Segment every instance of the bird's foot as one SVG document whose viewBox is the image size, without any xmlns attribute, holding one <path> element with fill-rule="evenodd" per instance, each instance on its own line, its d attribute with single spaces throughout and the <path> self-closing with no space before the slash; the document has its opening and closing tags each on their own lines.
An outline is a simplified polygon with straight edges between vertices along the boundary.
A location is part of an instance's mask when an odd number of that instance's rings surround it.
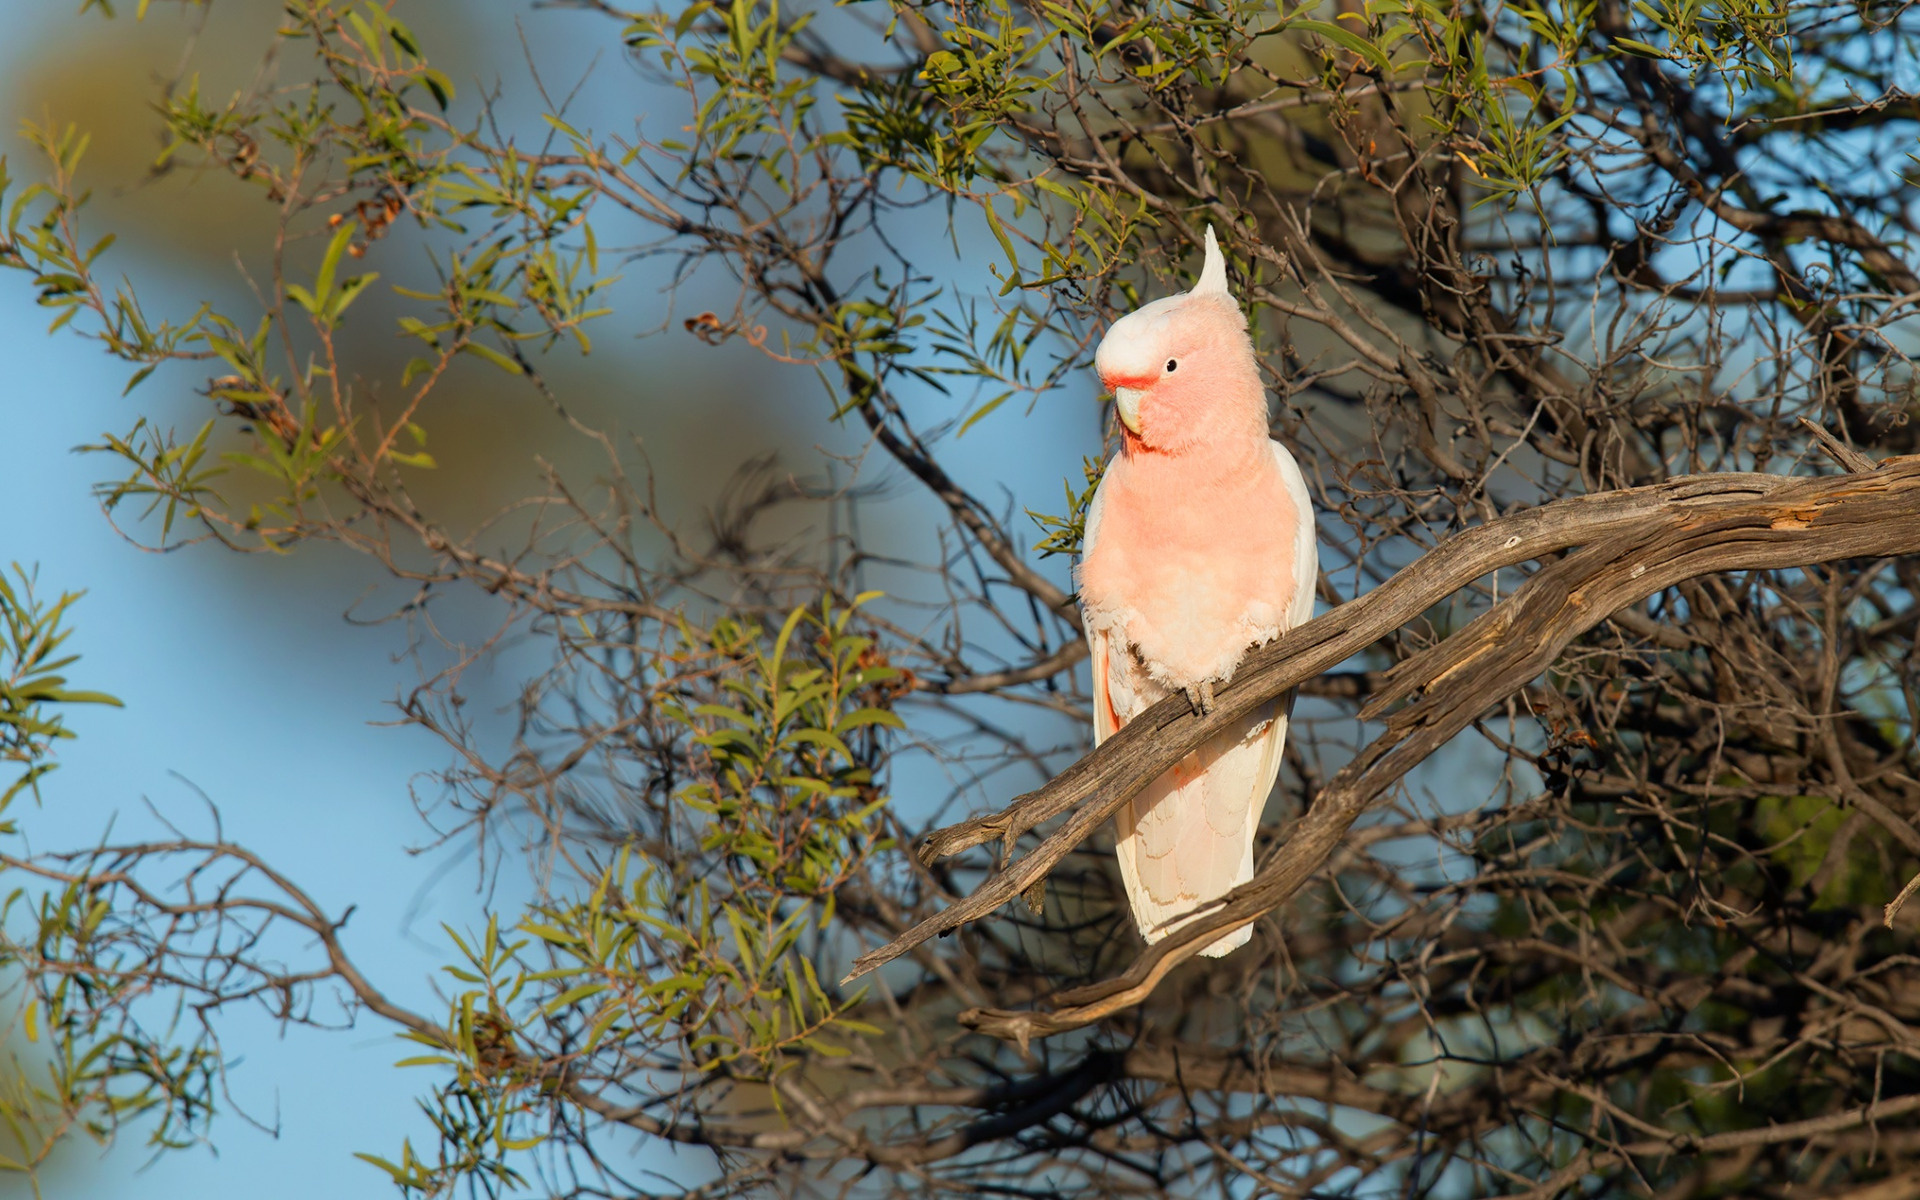
<svg viewBox="0 0 1920 1200">
<path fill-rule="evenodd" d="M 1188 685 L 1184 690 L 1196 715 L 1206 715 L 1214 711 L 1216 705 L 1212 682 L 1203 681 L 1197 685 Z"/>
</svg>

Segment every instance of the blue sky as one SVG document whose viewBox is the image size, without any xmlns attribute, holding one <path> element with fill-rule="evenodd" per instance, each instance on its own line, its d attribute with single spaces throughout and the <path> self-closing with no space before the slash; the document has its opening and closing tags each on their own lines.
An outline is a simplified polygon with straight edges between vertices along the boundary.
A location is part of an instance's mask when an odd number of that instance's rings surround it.
<svg viewBox="0 0 1920 1200">
<path fill-rule="evenodd" d="M 226 833 L 286 870 L 333 910 L 358 906 L 345 938 L 363 968 L 398 1001 L 435 1011 L 431 974 L 444 959 L 440 921 L 463 927 L 482 918 L 473 872 L 459 856 L 407 854 L 425 833 L 409 801 L 409 784 L 446 761 L 445 748 L 418 730 L 377 727 L 387 701 L 414 676 L 393 660 L 401 630 L 350 626 L 341 615 L 371 579 L 366 565 L 320 547 L 291 561 L 236 557 L 203 547 L 163 556 L 142 551 L 112 532 L 89 493 L 109 465 L 69 449 L 131 425 L 137 402 L 119 396 L 126 372 L 71 335 L 51 338 L 23 277 L 0 280 L 0 467 L 0 561 L 38 567 L 43 589 L 87 591 L 75 615 L 76 683 L 116 694 L 127 706 L 76 711 L 61 768 L 46 782 L 44 808 L 26 816 L 26 830 L 38 848 L 77 845 L 98 837 L 113 819 L 120 837 L 158 830 L 143 800 L 190 831 L 207 831 L 202 791 L 222 810 Z M 275 1136 L 231 1117 L 216 1124 L 215 1146 L 150 1159 L 138 1129 L 106 1153 L 82 1138 L 67 1146 L 43 1181 L 46 1195 L 182 1200 L 268 1195 L 287 1200 L 390 1193 L 381 1174 L 350 1156 L 357 1149 L 396 1156 L 402 1135 L 427 1130 L 411 1098 L 428 1076 L 390 1066 L 409 1051 L 376 1020 L 343 1035 L 280 1029 L 254 1013 L 225 1022 L 235 1095 Z M 0 68 L 22 63 L 71 37 L 78 3 L 0 0 Z M 0 1195 L 28 1194 L 24 1186 L 0 1177 Z M 15 177 L 31 176 L 15 142 Z M 141 406 L 165 399 L 143 389 Z"/>
<path fill-rule="evenodd" d="M 160 830 L 145 803 L 190 831 L 207 831 L 205 796 L 220 807 L 228 838 L 256 849 L 335 911 L 357 906 L 346 940 L 364 970 L 397 1001 L 434 1012 L 432 977 L 446 957 L 440 922 L 466 927 L 484 920 L 472 865 L 456 849 L 416 857 L 405 849 L 426 839 L 408 788 L 448 760 L 444 747 L 419 730 L 380 727 L 390 700 L 416 677 L 398 661 L 402 629 L 350 625 L 341 615 L 377 578 L 366 563 L 320 546 L 287 559 L 242 558 L 204 546 L 166 555 L 143 551 L 111 530 L 90 493 L 111 465 L 71 449 L 127 428 L 141 412 L 185 412 L 193 379 L 157 376 L 130 400 L 120 396 L 127 372 L 70 334 L 50 338 L 24 278 L 0 278 L 0 485 L 0 560 L 38 568 L 43 589 L 87 591 L 75 614 L 76 684 L 117 694 L 127 707 L 73 713 L 77 733 L 25 827 L 38 848 L 84 844 L 114 822 L 117 837 Z M 83 1140 L 68 1144 L 42 1182 L 48 1195 L 156 1199 L 273 1196 L 280 1200 L 388 1193 L 382 1176 L 350 1156 L 356 1149 L 396 1157 L 402 1136 L 431 1141 L 411 1097 L 432 1079 L 390 1065 L 410 1051 L 375 1020 L 345 1034 L 279 1030 L 261 1015 L 237 1014 L 223 1025 L 237 1100 L 278 1136 L 230 1116 L 216 1123 L 213 1146 L 151 1158 L 137 1130 L 106 1152 Z M 950 449 L 950 465 L 997 497 L 1056 507 L 1060 480 L 1093 445 L 1092 384 L 1072 404 L 1046 405 L 1029 419 L 1008 408 Z M 0 71 L 38 69 L 75 51 L 77 37 L 126 40 L 126 13 L 112 30 L 77 14 L 78 0 L 0 0 Z M 137 237 L 115 266 L 153 283 L 149 299 L 187 309 L 200 290 L 233 282 L 191 275 L 168 281 L 165 246 L 140 248 Z M 576 37 L 582 16 L 525 13 L 543 62 L 578 70 L 595 44 Z M 604 129 L 647 100 L 613 53 L 582 97 Z M 686 351 L 626 340 L 648 319 L 631 319 L 627 328 L 597 335 L 632 378 L 658 381 Z M 671 409 L 691 393 L 654 387 L 635 425 L 657 424 L 667 440 L 693 413 Z M 758 396 L 735 437 L 780 440 L 794 429 Z M 908 485 L 897 483 L 874 524 L 935 509 Z M 808 378 L 747 374 L 741 386 L 792 389 L 791 405 L 820 401 Z M 457 33 L 467 41 L 507 32 L 518 5 L 501 5 Z M 178 38 L 176 15 L 163 13 L 138 36 Z M 11 141 L 15 178 L 32 178 L 34 166 Z M 137 196 L 108 199 L 108 213 L 138 214 Z M 799 458 L 828 433 L 810 425 Z"/>
<path fill-rule="evenodd" d="M 470 874 L 457 871 L 423 891 L 434 862 L 404 852 L 422 832 L 408 802 L 408 781 L 445 760 L 426 734 L 371 726 L 408 672 L 391 660 L 397 630 L 352 628 L 340 618 L 366 574 L 336 554 L 329 562 L 222 561 L 215 551 L 145 554 L 113 533 L 89 495 L 106 464 L 68 449 L 131 423 L 122 370 L 73 337 L 49 338 L 23 278 L 0 279 L 0 512 L 0 560 L 38 566 L 43 588 L 87 591 L 75 615 L 76 682 L 120 696 L 125 709 L 90 708 L 72 715 L 77 732 L 25 828 L 38 848 L 74 845 L 99 836 L 116 814 L 121 836 L 155 829 L 142 799 L 190 830 L 207 828 L 200 790 L 221 807 L 228 836 L 262 851 L 335 909 L 359 905 L 346 936 L 365 969 L 407 1003 L 432 1004 L 428 975 L 439 961 L 439 921 L 468 924 L 479 910 Z M 216 1155 L 203 1148 L 166 1156 L 150 1165 L 138 1135 L 105 1153 L 83 1140 L 69 1146 L 45 1181 L 47 1195 L 107 1197 L 336 1197 L 385 1191 L 378 1175 L 348 1152 L 397 1148 L 402 1131 L 423 1128 L 409 1096 L 418 1080 L 389 1066 L 405 1052 L 377 1022 L 343 1035 L 279 1030 L 251 1015 L 229 1024 L 230 1044 L 243 1058 L 231 1077 L 237 1094 L 258 1118 L 283 1130 L 278 1139 L 235 1119 L 219 1123 Z M 10 0 L 0 7 L 0 31 L 11 31 L 28 5 Z"/>
<path fill-rule="evenodd" d="M 338 558 L 318 569 L 282 562 L 218 563 L 212 550 L 159 555 L 138 551 L 111 530 L 89 494 L 104 464 L 68 449 L 128 423 L 120 370 L 74 339 L 47 339 L 45 316 L 18 279 L 0 286 L 0 393 L 6 436 L 0 440 L 0 510 L 11 515 L 0 538 L 0 559 L 38 566 L 43 588 L 87 591 L 75 615 L 76 682 L 116 694 L 127 707 L 78 711 L 70 722 L 78 732 L 25 827 L 38 847 L 72 845 L 97 836 L 117 813 L 121 835 L 153 827 L 141 800 L 190 828 L 205 828 L 201 790 L 222 808 L 227 834 L 290 870 L 326 905 L 359 905 L 348 939 L 368 970 L 413 1004 L 431 1000 L 424 978 L 437 962 L 438 920 L 468 923 L 479 908 L 471 888 L 451 878 L 421 894 L 431 864 L 403 851 L 422 831 L 406 799 L 410 778 L 443 762 L 444 753 L 424 734 L 369 725 L 407 674 L 391 660 L 396 631 L 350 627 L 340 618 L 365 571 Z M 201 1150 L 166 1157 L 136 1177 L 145 1156 L 134 1139 L 105 1156 L 76 1144 L 52 1193 L 74 1195 L 165 1197 L 255 1195 L 268 1179 L 279 1197 L 350 1195 L 378 1180 L 341 1150 L 397 1144 L 397 1131 L 416 1125 L 405 1074 L 388 1069 L 400 1047 L 377 1025 L 346 1035 L 279 1034 L 261 1021 L 241 1021 L 232 1040 L 246 1052 L 233 1082 L 255 1112 L 288 1132 L 277 1140 L 233 1120 L 220 1125 L 218 1159 Z"/>
</svg>

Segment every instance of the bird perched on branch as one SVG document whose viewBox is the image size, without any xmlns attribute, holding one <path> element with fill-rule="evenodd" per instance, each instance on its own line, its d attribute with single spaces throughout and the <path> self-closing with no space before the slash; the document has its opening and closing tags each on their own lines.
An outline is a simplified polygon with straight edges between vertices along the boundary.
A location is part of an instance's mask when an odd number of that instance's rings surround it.
<svg viewBox="0 0 1920 1200">
<path fill-rule="evenodd" d="M 1124 438 L 1087 511 L 1079 594 L 1091 650 L 1096 744 L 1171 691 L 1184 691 L 1197 711 L 1212 711 L 1214 688 L 1230 679 L 1246 652 L 1310 618 L 1317 570 L 1315 524 L 1305 481 L 1289 450 L 1268 436 L 1268 410 L 1244 316 L 1228 288 L 1224 260 L 1209 226 L 1203 271 L 1191 291 L 1152 302 L 1114 323 L 1095 353 L 1098 376 L 1113 395 Z M 1280 765 L 1289 716 L 1286 704 L 1274 701 L 1210 739 L 1117 812 L 1119 866 L 1137 924 L 1149 943 L 1159 941 L 1252 874 L 1255 831 Z M 1215 939 L 1202 953 L 1220 957 L 1251 939 L 1248 927 Z"/>
</svg>

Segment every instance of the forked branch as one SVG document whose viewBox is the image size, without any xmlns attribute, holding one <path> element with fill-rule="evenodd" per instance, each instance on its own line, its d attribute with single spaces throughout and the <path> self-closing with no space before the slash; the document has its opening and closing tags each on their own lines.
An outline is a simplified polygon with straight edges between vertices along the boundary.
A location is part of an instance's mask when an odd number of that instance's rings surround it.
<svg viewBox="0 0 1920 1200">
<path fill-rule="evenodd" d="M 1359 652 L 1453 593 L 1495 570 L 1580 547 L 1536 572 L 1523 586 L 1460 631 L 1393 668 L 1360 715 L 1384 721 L 1383 731 L 1334 776 L 1253 880 L 1230 893 L 1214 911 L 1150 947 L 1123 975 L 1054 996 L 1047 1011 L 969 1010 L 959 1020 L 975 1029 L 1018 1041 L 1078 1028 L 1142 1001 L 1163 976 L 1222 933 L 1248 924 L 1291 898 L 1329 858 L 1354 821 L 1435 749 L 1548 669 L 1570 642 L 1611 615 L 1685 579 L 1726 571 L 1788 568 L 1838 560 L 1920 552 L 1920 458 L 1901 458 L 1862 473 L 1812 478 L 1736 473 L 1683 477 L 1661 484 L 1561 500 L 1461 532 L 1368 593 L 1252 652 L 1232 682 L 1216 690 L 1217 708 L 1201 717 L 1178 695 L 1164 699 L 1038 791 L 1021 796 L 1004 810 L 931 833 L 919 851 L 926 862 L 999 839 L 1010 848 L 1024 833 L 1061 814 L 1072 814 L 1033 851 L 992 874 L 973 894 L 857 959 L 847 979 L 857 978 L 939 934 L 987 915 L 1031 886 L 1145 785 L 1230 722 Z"/>
</svg>

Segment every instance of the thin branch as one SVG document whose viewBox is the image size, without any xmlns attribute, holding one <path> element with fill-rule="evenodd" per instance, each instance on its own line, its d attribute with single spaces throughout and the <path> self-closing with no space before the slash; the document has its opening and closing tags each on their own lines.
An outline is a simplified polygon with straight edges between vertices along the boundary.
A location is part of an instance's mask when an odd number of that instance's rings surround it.
<svg viewBox="0 0 1920 1200">
<path fill-rule="evenodd" d="M 1056 996 L 1052 1012 L 967 1011 L 959 1019 L 970 1027 L 1019 1042 L 1081 1027 L 1141 1002 L 1166 973 L 1223 933 L 1246 925 L 1290 898 L 1333 853 L 1348 828 L 1382 794 L 1484 711 L 1537 678 L 1575 638 L 1620 609 L 1688 579 L 1717 572 L 1779 568 L 1920 551 L 1920 459 L 1900 459 L 1864 475 L 1808 479 L 1733 474 L 1682 478 L 1663 485 L 1559 501 L 1458 534 L 1371 593 L 1255 651 L 1209 717 L 1196 716 L 1177 696 L 1160 702 L 1046 787 L 997 814 L 937 832 L 921 849 L 924 859 L 950 854 L 997 837 L 1010 841 L 1052 815 L 1079 806 L 1067 824 L 967 898 L 856 960 L 850 981 L 947 929 L 986 914 L 1039 879 L 1102 820 L 1223 725 L 1357 651 L 1492 569 L 1578 545 L 1584 548 L 1542 569 L 1515 593 L 1446 640 L 1398 665 L 1361 715 L 1385 720 L 1386 730 L 1335 776 L 1271 861 L 1216 909 L 1151 947 L 1122 976 Z"/>
</svg>

